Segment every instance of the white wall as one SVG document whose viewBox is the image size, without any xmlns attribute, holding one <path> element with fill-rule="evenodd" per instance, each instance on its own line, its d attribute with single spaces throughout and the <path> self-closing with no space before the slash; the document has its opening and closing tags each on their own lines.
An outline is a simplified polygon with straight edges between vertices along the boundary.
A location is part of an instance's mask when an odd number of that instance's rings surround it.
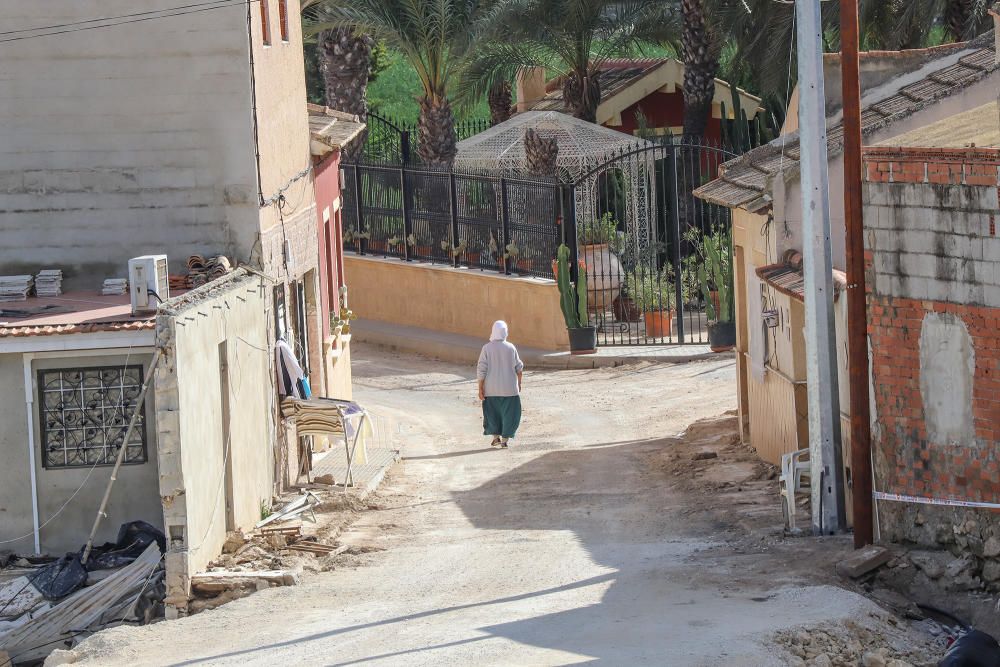
<svg viewBox="0 0 1000 667">
<path fill-rule="evenodd" d="M 120 276 L 130 255 L 168 253 L 176 269 L 194 252 L 227 252 L 247 256 L 258 228 L 256 171 L 253 150 L 246 6 L 238 6 L 54 36 L 0 43 L 0 236 L 0 274 L 51 265 L 64 267 L 68 285 L 97 285 L 107 276 Z M 162 0 L 88 0 L 31 2 L 0 0 L 5 31 L 162 9 Z"/>
</svg>

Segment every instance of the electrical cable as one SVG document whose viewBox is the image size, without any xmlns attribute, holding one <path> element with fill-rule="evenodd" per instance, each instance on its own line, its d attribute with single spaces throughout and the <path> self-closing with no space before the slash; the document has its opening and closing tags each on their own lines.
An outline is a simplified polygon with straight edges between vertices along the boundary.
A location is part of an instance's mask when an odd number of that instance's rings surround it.
<svg viewBox="0 0 1000 667">
<path fill-rule="evenodd" d="M 39 27 L 0 31 L 0 36 L 12 35 L 12 34 L 64 28 L 88 24 L 153 15 L 168 11 L 182 10 L 218 4 L 225 2 L 232 2 L 235 0 L 209 0 L 206 2 L 201 2 L 156 10 L 151 10 L 142 12 L 90 19 Z"/>
<path fill-rule="evenodd" d="M 38 34 L 19 35 L 0 39 L 0 44 L 4 43 L 59 35 L 137 23 L 158 19 L 182 16 L 232 7 L 241 7 L 261 0 L 217 0 L 216 2 L 204 3 L 203 7 L 173 12 L 169 9 L 159 10 L 159 14 L 152 16 L 143 16 L 120 21 L 116 17 L 90 20 L 93 22 L 106 21 L 97 25 L 84 25 L 73 28 L 61 29 L 52 29 L 59 26 L 23 29 L 21 32 L 33 31 Z"/>
</svg>

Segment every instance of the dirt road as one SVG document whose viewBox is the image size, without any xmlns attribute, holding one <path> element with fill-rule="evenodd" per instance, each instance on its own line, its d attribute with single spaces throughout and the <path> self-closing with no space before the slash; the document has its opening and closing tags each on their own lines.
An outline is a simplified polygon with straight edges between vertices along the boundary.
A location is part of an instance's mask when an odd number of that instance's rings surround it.
<svg viewBox="0 0 1000 667">
<path fill-rule="evenodd" d="M 524 427 L 510 451 L 491 450 L 483 437 L 471 370 L 359 348 L 355 353 L 356 398 L 400 423 L 403 464 L 389 477 L 376 510 L 364 513 L 343 540 L 376 549 L 352 565 L 305 579 L 298 587 L 271 589 L 186 619 L 139 628 L 118 628 L 94 636 L 77 649 L 85 665 L 555 665 L 600 662 L 611 665 L 770 665 L 784 662 L 764 639 L 776 630 L 808 622 L 852 616 L 871 606 L 865 599 L 836 587 L 811 585 L 794 575 L 756 563 L 766 574 L 747 581 L 745 552 L 727 548 L 721 527 L 691 512 L 690 502 L 649 459 L 667 446 L 661 438 L 675 435 L 696 419 L 716 416 L 734 407 L 734 362 L 730 359 L 682 365 L 533 373 L 526 374 Z"/>
</svg>

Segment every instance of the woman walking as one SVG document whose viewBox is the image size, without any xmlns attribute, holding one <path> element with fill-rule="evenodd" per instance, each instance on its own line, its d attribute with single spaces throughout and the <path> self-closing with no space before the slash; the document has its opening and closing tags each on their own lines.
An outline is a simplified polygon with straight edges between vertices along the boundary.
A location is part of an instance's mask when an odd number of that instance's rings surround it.
<svg viewBox="0 0 1000 667">
<path fill-rule="evenodd" d="M 508 327 L 504 321 L 496 321 L 493 326 L 490 340 L 482 349 L 478 363 L 477 371 L 479 398 L 482 402 L 484 425 L 484 435 L 493 436 L 491 446 L 496 447 L 507 448 L 510 440 L 515 436 L 521 417 L 521 408 L 520 393 L 522 382 L 523 363 L 520 359 L 516 347 L 506 340 L 508 336 Z"/>
</svg>

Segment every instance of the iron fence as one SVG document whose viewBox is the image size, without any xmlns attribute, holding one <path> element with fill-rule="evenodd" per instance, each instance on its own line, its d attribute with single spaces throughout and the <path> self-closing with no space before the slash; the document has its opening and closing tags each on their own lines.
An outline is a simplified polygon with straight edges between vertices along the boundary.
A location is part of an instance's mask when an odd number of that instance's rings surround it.
<svg viewBox="0 0 1000 667">
<path fill-rule="evenodd" d="M 419 134 L 417 126 L 375 113 L 370 111 L 367 116 L 367 133 L 361 157 L 362 162 L 366 164 L 401 166 L 420 165 L 419 152 Z M 456 141 L 461 141 L 490 128 L 490 119 L 467 119 L 454 123 Z"/>
<path fill-rule="evenodd" d="M 514 275 L 552 277 L 552 262 L 563 236 L 561 213 L 569 187 L 553 181 L 515 179 L 419 168 L 363 164 L 345 165 L 343 195 L 344 207 L 345 249 L 364 255 L 431 262 Z"/>
</svg>

